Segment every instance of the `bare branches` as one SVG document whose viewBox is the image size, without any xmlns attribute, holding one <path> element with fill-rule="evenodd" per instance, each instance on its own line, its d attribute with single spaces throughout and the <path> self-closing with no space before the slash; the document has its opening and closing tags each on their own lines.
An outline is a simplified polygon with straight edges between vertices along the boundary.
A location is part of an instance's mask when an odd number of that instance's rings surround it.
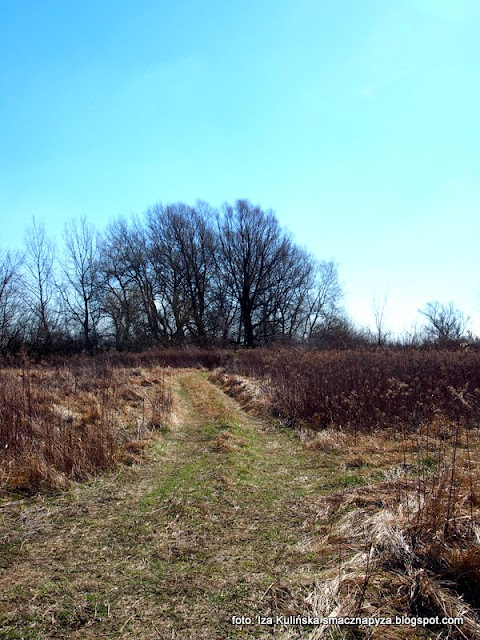
<svg viewBox="0 0 480 640">
<path fill-rule="evenodd" d="M 447 304 L 442 304 L 436 301 L 430 302 L 419 312 L 426 317 L 427 323 L 425 330 L 428 339 L 432 340 L 440 344 L 446 344 L 459 341 L 464 337 L 468 324 L 469 319 L 451 302 Z"/>
<path fill-rule="evenodd" d="M 378 346 L 382 346 L 385 345 L 388 339 L 390 332 L 386 330 L 385 325 L 385 310 L 388 298 L 388 294 L 386 294 L 381 302 L 375 298 L 373 299 L 372 304 L 372 310 L 374 318 L 376 332 L 375 335 L 375 339 Z"/>
<path fill-rule="evenodd" d="M 26 301 L 31 311 L 31 339 L 35 349 L 40 354 L 49 353 L 52 347 L 52 332 L 58 323 L 58 309 L 53 309 L 53 302 L 55 289 L 54 268 L 56 256 L 54 243 L 47 237 L 44 224 L 37 222 L 34 217 L 31 224 L 26 230 L 26 244 L 27 252 L 25 261 L 26 279 L 25 277 Z"/>
<path fill-rule="evenodd" d="M 238 304 L 240 312 L 239 336 L 246 345 L 252 347 L 255 343 L 304 337 L 319 322 L 323 312 L 337 303 L 340 295 L 335 268 L 327 263 L 316 264 L 306 251 L 295 245 L 289 235 L 282 230 L 273 211 L 266 212 L 244 200 L 238 200 L 234 206 L 225 205 L 222 219 L 218 217 L 219 266 L 231 295 Z"/>
<path fill-rule="evenodd" d="M 100 317 L 98 301 L 99 294 L 97 234 L 84 216 L 80 221 L 74 220 L 65 226 L 64 238 L 65 248 L 65 253 L 62 265 L 63 279 L 59 289 L 69 318 L 75 324 L 80 324 L 84 347 L 88 352 L 92 352 L 97 340 L 96 335 L 96 329 Z"/>
<path fill-rule="evenodd" d="M 63 250 L 57 260 L 54 244 L 47 236 L 43 224 L 33 220 L 26 234 L 26 261 L 15 266 L 13 273 L 24 278 L 26 296 L 16 298 L 24 316 L 29 318 L 27 344 L 32 352 L 40 356 L 51 352 L 53 343 L 92 352 L 97 345 L 114 346 L 119 350 L 164 344 L 218 344 L 233 343 L 251 346 L 273 342 L 291 342 L 304 339 L 339 313 L 341 292 L 334 263 L 317 261 L 304 249 L 298 246 L 280 225 L 274 212 L 251 204 L 246 200 L 238 200 L 234 205 L 225 204 L 220 213 L 203 201 L 191 206 L 181 203 L 155 205 L 141 219 L 113 221 L 100 237 L 84 217 L 66 224 L 63 236 Z M 8 310 L 1 298 L 4 328 L 13 322 L 13 293 L 12 254 L 6 254 L 2 267 L 6 274 L 2 287 L 10 292 Z"/>
<path fill-rule="evenodd" d="M 4 353 L 8 352 L 15 343 L 21 341 L 25 322 L 25 318 L 22 312 L 22 272 L 23 256 L 17 253 L 9 251 L 4 252 L 0 250 L 0 351 Z"/>
</svg>

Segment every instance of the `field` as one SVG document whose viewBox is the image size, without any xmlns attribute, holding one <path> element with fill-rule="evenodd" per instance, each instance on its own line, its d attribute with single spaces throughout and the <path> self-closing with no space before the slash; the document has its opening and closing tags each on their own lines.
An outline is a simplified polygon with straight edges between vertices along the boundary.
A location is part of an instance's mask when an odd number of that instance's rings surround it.
<svg viewBox="0 0 480 640">
<path fill-rule="evenodd" d="M 182 350 L 73 359 L 41 366 L 26 362 L 0 371 L 0 638 L 18 639 L 75 638 L 282 638 L 474 638 L 480 635 L 480 466 L 480 356 L 475 350 L 383 350 L 324 352 L 261 349 L 235 352 Z M 317 624 L 314 619 L 328 616 L 358 618 L 355 624 Z M 413 626 L 418 617 L 429 622 Z"/>
</svg>

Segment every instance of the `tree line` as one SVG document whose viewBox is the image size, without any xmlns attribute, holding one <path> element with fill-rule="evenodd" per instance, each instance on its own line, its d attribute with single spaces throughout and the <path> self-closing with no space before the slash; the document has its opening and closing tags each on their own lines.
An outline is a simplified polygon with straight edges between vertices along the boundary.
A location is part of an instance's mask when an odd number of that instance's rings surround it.
<svg viewBox="0 0 480 640">
<path fill-rule="evenodd" d="M 276 342 L 283 344 L 309 340 L 342 322 L 341 291 L 334 262 L 317 260 L 282 228 L 274 212 L 252 205 L 248 200 L 238 200 L 217 210 L 203 201 L 191 206 L 181 203 L 155 205 L 138 218 L 113 220 L 101 234 L 84 218 L 66 223 L 60 248 L 48 236 L 43 223 L 33 220 L 26 231 L 24 252 L 0 251 L 0 351 L 3 355 L 14 354 L 22 348 L 39 357 L 61 352 L 84 351 L 91 353 L 98 349 L 134 350 L 159 345 L 244 345 L 249 347 Z"/>
<path fill-rule="evenodd" d="M 281 226 L 274 212 L 251 204 L 248 200 L 238 200 L 217 210 L 204 201 L 191 206 L 182 203 L 156 204 L 139 217 L 115 219 L 100 233 L 84 218 L 67 222 L 59 247 L 47 234 L 44 224 L 33 219 L 26 231 L 24 252 L 0 250 L 0 356 L 14 355 L 23 349 L 37 358 L 59 353 L 88 352 L 113 348 L 120 351 L 190 344 L 206 346 L 286 344 L 301 343 L 318 348 L 351 348 L 367 346 L 436 344 L 446 346 L 458 344 L 468 338 L 470 343 L 479 341 L 467 331 L 468 319 L 451 303 L 429 302 L 420 312 L 426 320 L 424 326 L 395 339 L 385 326 L 385 304 L 373 303 L 374 330 L 358 328 L 344 313 L 336 265 L 332 261 L 318 260 L 294 241 L 290 233 Z"/>
</svg>

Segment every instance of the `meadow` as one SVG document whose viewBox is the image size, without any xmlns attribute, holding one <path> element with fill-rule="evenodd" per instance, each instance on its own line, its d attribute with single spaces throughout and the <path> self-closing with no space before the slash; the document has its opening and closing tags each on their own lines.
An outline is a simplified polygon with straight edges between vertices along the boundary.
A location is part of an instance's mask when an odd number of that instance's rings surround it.
<svg viewBox="0 0 480 640">
<path fill-rule="evenodd" d="M 475 350 L 418 349 L 363 349 L 347 351 L 263 350 L 240 354 L 212 378 L 251 409 L 276 416 L 281 424 L 295 428 L 303 437 L 307 448 L 333 455 L 346 473 L 327 498 L 325 508 L 333 522 L 331 532 L 323 542 L 338 549 L 339 559 L 330 578 L 323 583 L 316 596 L 318 609 L 355 612 L 375 611 L 387 592 L 394 612 L 405 611 L 412 615 L 441 616 L 466 615 L 463 629 L 438 630 L 440 637 L 476 637 L 478 629 L 475 611 L 480 604 L 480 468 L 478 463 L 480 411 L 480 354 Z M 340 558 L 345 547 L 349 550 L 344 561 Z"/>
<path fill-rule="evenodd" d="M 232 627 L 229 616 L 239 612 L 238 603 L 262 614 L 430 617 L 427 626 L 367 627 L 275 628 L 278 637 L 475 638 L 480 632 L 480 468 L 480 354 L 474 349 L 375 349 L 318 352 L 302 349 L 204 350 L 188 348 L 73 358 L 40 365 L 24 361 L 0 370 L 0 508 L 4 530 L 0 534 L 0 554 L 6 597 L 0 607 L 0 637 L 62 637 L 147 637 L 154 627 L 181 637 L 264 637 L 261 627 Z M 59 514 L 56 540 L 68 535 L 63 524 L 69 495 L 86 505 L 88 495 L 89 519 L 78 518 L 77 560 L 82 553 L 87 529 L 108 530 L 117 542 L 128 536 L 128 557 L 136 558 L 132 581 L 142 565 L 140 587 L 156 593 L 159 582 L 166 581 L 160 597 L 151 599 L 143 624 L 134 595 L 128 607 L 106 588 L 106 576 L 98 574 L 94 592 L 79 585 L 72 602 L 44 592 L 43 582 L 19 597 L 12 583 L 15 562 L 26 567 L 29 545 L 49 557 L 51 530 L 24 525 L 45 518 L 45 511 Z M 188 602 L 193 603 L 197 578 L 205 595 L 200 615 L 209 622 L 203 631 L 188 625 Z M 107 579 L 134 588 L 120 565 Z M 105 489 L 128 497 L 112 501 L 112 512 L 104 512 Z M 47 622 L 40 609 L 48 604 L 63 614 Z M 233 559 L 242 548 L 242 570 L 233 570 Z M 176 593 L 181 575 L 192 580 Z M 269 550 L 276 550 L 271 559 L 260 560 Z M 92 611 L 91 592 L 100 603 Z M 123 608 L 126 617 L 109 613 Z M 29 574 L 29 585 L 41 578 Z"/>
<path fill-rule="evenodd" d="M 294 424 L 302 423 L 313 429 L 339 428 L 353 433 L 387 428 L 402 429 L 413 429 L 432 422 L 438 416 L 463 425 L 480 424 L 480 353 L 475 350 L 463 349 L 452 350 L 431 348 L 407 349 L 367 349 L 322 351 L 317 352 L 303 349 L 257 350 L 239 353 L 228 362 L 227 371 L 262 380 L 268 386 L 274 410 Z"/>
<path fill-rule="evenodd" d="M 145 446 L 144 441 L 152 431 L 163 426 L 169 413 L 171 398 L 164 368 L 153 365 L 146 368 L 132 366 L 120 367 L 106 359 L 73 358 L 50 365 L 35 365 L 24 360 L 20 366 L 0 369 L 0 488 L 6 491 L 13 490 L 27 492 L 64 488 L 72 481 L 84 480 L 103 470 L 111 468 L 119 461 L 128 461 L 131 455 Z"/>
</svg>

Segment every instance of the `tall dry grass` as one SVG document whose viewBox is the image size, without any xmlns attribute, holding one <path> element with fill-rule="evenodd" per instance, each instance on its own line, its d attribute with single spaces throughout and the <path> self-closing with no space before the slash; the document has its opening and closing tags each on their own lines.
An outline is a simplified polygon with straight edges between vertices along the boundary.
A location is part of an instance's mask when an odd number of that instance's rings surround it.
<svg viewBox="0 0 480 640">
<path fill-rule="evenodd" d="M 210 347 L 183 346 L 179 347 L 152 348 L 139 353 L 111 351 L 104 356 L 107 361 L 113 366 L 123 366 L 127 367 L 140 366 L 156 366 L 178 368 L 205 368 L 210 369 L 223 366 L 232 356 L 232 352 L 222 348 Z"/>
<path fill-rule="evenodd" d="M 257 409 L 268 409 L 310 436 L 305 447 L 338 462 L 338 483 L 357 473 L 359 483 L 332 490 L 321 499 L 321 516 L 329 523 L 326 536 L 315 546 L 322 554 L 337 554 L 305 601 L 309 611 L 320 616 L 380 616 L 463 617 L 463 624 L 431 626 L 419 633 L 418 637 L 480 638 L 480 437 L 480 354 L 475 351 L 378 349 L 349 352 L 315 352 L 300 350 L 259 350 L 238 354 L 226 365 L 227 375 L 216 373 L 214 379 L 247 406 L 253 401 Z M 396 627 L 347 629 L 340 627 L 319 629 L 316 636 L 391 638 L 412 637 L 412 630 Z M 260 403 L 246 378 L 257 381 L 255 390 L 264 394 Z"/>
<path fill-rule="evenodd" d="M 273 406 L 284 419 L 306 423 L 312 428 L 321 429 L 332 426 L 347 430 L 360 431 L 381 428 L 414 428 L 430 422 L 440 415 L 454 422 L 460 421 L 464 424 L 478 424 L 480 420 L 480 355 L 477 351 L 374 349 L 320 352 L 301 350 L 274 350 L 260 349 L 248 352 L 240 352 L 226 364 L 226 371 L 256 378 L 269 386 Z"/>
<path fill-rule="evenodd" d="M 307 602 L 316 615 L 371 616 L 407 616 L 432 618 L 461 617 L 463 623 L 427 625 L 428 637 L 449 638 L 478 638 L 480 634 L 480 499 L 480 464 L 475 453 L 478 449 L 479 435 L 455 425 L 443 425 L 441 429 L 431 429 L 427 448 L 426 434 L 402 436 L 403 445 L 409 450 L 408 463 L 395 465 L 385 473 L 384 481 L 369 484 L 326 497 L 324 504 L 325 514 L 332 524 L 318 548 L 338 551 L 338 561 L 332 563 L 308 596 Z M 370 436 L 360 434 L 357 446 L 367 461 L 373 438 L 383 445 L 387 457 L 391 456 L 392 450 L 383 433 Z M 360 637 L 384 638 L 413 637 L 398 627 L 359 630 Z M 336 630 L 338 638 L 349 637 L 341 627 Z M 434 449 L 439 453 L 435 461 L 431 454 Z M 421 462 L 429 461 L 427 470 Z"/>
<path fill-rule="evenodd" d="M 155 370 L 154 382 L 146 381 L 144 375 L 131 375 L 131 370 L 113 366 L 104 359 L 77 358 L 67 363 L 58 363 L 54 366 L 34 366 L 25 362 L 21 367 L 0 369 L 0 488 L 30 490 L 64 487 L 72 480 L 82 480 L 95 473 L 113 466 L 130 442 L 143 437 L 153 417 L 156 425 L 165 420 L 171 406 L 171 391 L 163 370 Z"/>
</svg>

